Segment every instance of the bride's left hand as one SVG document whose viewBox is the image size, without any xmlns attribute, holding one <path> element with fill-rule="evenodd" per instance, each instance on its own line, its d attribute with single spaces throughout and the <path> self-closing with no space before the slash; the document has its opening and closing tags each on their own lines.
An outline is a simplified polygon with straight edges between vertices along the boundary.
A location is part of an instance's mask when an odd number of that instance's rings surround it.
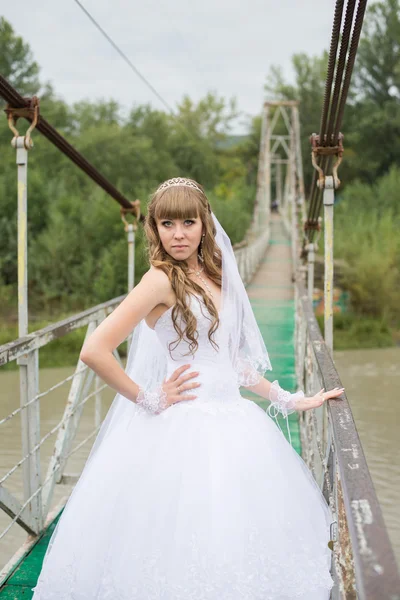
<svg viewBox="0 0 400 600">
<path fill-rule="evenodd" d="M 298 400 L 295 405 L 295 410 L 298 411 L 304 410 L 309 410 L 320 406 L 327 400 L 332 398 L 336 398 L 342 394 L 345 388 L 340 388 L 336 387 L 331 390 L 325 392 L 323 387 L 318 393 L 311 397 L 305 397 Z"/>
</svg>

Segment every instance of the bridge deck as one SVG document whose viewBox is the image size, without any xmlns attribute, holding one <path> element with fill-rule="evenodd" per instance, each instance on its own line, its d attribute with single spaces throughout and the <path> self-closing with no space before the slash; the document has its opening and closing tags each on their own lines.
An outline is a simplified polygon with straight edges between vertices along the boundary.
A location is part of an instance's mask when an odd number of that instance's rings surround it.
<svg viewBox="0 0 400 600">
<path fill-rule="evenodd" d="M 291 280 L 291 253 L 290 242 L 285 233 L 280 215 L 272 214 L 270 245 L 260 267 L 247 289 L 259 325 L 265 340 L 269 352 L 273 370 L 266 373 L 269 380 L 278 379 L 281 386 L 290 391 L 295 391 L 295 369 L 293 340 L 294 336 L 294 286 Z M 31 588 L 35 586 L 49 540 L 56 524 L 56 518 L 36 544 L 14 569 L 6 583 L 0 590 L 0 600 L 27 600 L 32 597 Z M 293 413 L 289 418 L 290 431 L 293 446 L 299 454 L 301 449 L 297 414 Z M 242 395 L 255 400 L 265 409 L 269 402 L 259 399 L 248 391 Z M 282 430 L 287 437 L 285 420 L 279 419 Z"/>
<path fill-rule="evenodd" d="M 291 278 L 292 274 L 291 243 L 285 232 L 281 217 L 275 213 L 271 213 L 271 233 L 270 244 L 263 260 L 251 283 L 246 287 L 258 323 L 266 344 L 270 356 L 272 371 L 267 371 L 266 376 L 270 381 L 277 379 L 283 388 L 292 392 L 296 390 L 294 339 L 295 308 L 294 299 L 294 285 Z M 297 412 L 288 416 L 292 444 L 296 451 L 301 455 L 301 449 L 299 425 Z M 246 392 L 242 395 L 254 400 L 261 406 L 266 409 L 269 402 L 258 398 L 253 394 Z M 288 438 L 285 419 L 277 418 L 284 435 Z"/>
</svg>

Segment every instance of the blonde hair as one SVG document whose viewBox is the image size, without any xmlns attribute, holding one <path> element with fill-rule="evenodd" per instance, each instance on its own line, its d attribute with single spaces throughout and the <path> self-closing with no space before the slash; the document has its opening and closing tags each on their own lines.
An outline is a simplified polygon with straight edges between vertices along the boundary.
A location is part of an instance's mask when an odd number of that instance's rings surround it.
<svg viewBox="0 0 400 600">
<path fill-rule="evenodd" d="M 151 265 L 161 269 L 167 274 L 176 297 L 176 301 L 171 314 L 175 331 L 178 335 L 178 339 L 170 343 L 169 350 L 175 349 L 181 340 L 185 337 L 189 343 L 189 353 L 194 354 L 198 347 L 197 320 L 190 308 L 188 301 L 189 294 L 197 294 L 201 296 L 211 317 L 211 323 L 208 333 L 208 337 L 214 348 L 218 347 L 212 336 L 219 326 L 219 317 L 218 312 L 212 300 L 202 287 L 188 277 L 189 268 L 184 260 L 176 260 L 166 252 L 161 242 L 157 227 L 157 219 L 187 219 L 199 217 L 203 225 L 202 251 L 204 259 L 204 273 L 221 288 L 222 282 L 222 263 L 221 252 L 215 241 L 216 232 L 211 213 L 211 208 L 202 186 L 193 180 L 188 180 L 196 185 L 201 190 L 183 185 L 173 185 L 156 191 L 150 199 L 144 227 L 148 243 L 148 254 Z M 181 328 L 178 316 L 182 316 L 185 327 Z"/>
</svg>

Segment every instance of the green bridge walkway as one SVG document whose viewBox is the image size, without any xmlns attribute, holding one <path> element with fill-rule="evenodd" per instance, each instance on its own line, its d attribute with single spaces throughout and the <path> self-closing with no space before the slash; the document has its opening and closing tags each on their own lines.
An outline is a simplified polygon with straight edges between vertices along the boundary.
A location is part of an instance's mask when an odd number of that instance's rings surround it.
<svg viewBox="0 0 400 600">
<path fill-rule="evenodd" d="M 268 350 L 272 366 L 272 371 L 267 371 L 266 376 L 270 381 L 277 379 L 283 388 L 292 392 L 296 391 L 294 340 L 295 306 L 294 295 L 294 285 L 292 281 L 292 271 L 291 242 L 285 231 L 281 216 L 275 213 L 271 213 L 271 234 L 269 246 L 259 268 L 252 281 L 247 287 L 248 294 L 258 323 Z M 289 425 L 292 444 L 296 451 L 301 455 L 301 447 L 298 414 L 293 412 L 289 417 Z M 244 392 L 244 396 L 254 400 L 265 409 L 269 406 L 269 401 L 261 400 L 249 392 Z M 277 420 L 284 434 L 288 438 L 285 419 L 280 415 Z"/>
</svg>

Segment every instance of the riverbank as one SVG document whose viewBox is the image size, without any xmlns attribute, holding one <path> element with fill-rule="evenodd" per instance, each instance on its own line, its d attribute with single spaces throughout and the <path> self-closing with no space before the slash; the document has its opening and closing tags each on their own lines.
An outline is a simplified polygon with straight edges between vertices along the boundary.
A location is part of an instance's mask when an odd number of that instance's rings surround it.
<svg viewBox="0 0 400 600">
<path fill-rule="evenodd" d="M 387 323 L 385 319 L 369 317 L 364 317 L 348 311 L 343 313 L 335 313 L 333 318 L 334 322 L 334 350 L 366 349 L 379 348 L 386 348 L 400 345 L 400 330 L 391 328 Z M 322 334 L 324 330 L 324 315 L 318 315 L 316 317 Z"/>
</svg>

